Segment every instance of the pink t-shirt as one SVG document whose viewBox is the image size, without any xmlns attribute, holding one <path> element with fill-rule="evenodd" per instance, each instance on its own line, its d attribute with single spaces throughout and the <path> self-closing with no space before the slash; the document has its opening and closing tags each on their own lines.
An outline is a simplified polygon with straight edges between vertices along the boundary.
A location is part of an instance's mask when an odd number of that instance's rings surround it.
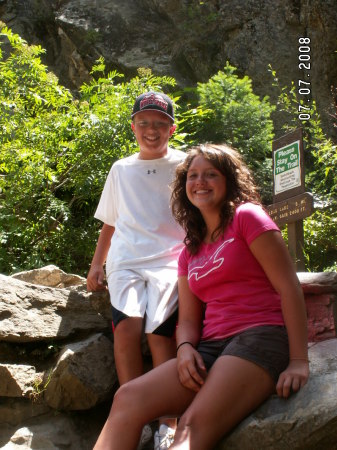
<svg viewBox="0 0 337 450">
<path fill-rule="evenodd" d="M 262 268 L 249 249 L 249 245 L 262 233 L 271 230 L 280 230 L 277 226 L 260 206 L 250 203 L 244 203 L 237 208 L 233 220 L 226 230 L 222 238 L 211 244 L 203 244 L 196 255 L 190 255 L 185 246 L 180 255 L 178 265 L 178 276 L 188 276 L 188 281 L 191 291 L 202 301 L 206 304 L 205 318 L 203 324 L 202 339 L 221 339 L 232 335 L 249 328 L 261 325 L 284 325 L 279 294 L 274 289 Z"/>
</svg>

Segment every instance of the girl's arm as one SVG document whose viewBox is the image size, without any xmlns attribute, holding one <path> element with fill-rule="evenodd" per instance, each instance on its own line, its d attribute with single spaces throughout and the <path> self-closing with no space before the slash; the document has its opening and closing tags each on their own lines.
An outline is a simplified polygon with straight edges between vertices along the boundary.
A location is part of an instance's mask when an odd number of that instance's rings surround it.
<svg viewBox="0 0 337 450">
<path fill-rule="evenodd" d="M 281 235 L 278 231 L 269 231 L 262 234 L 253 241 L 250 246 L 251 251 L 262 267 L 274 288 L 280 295 L 283 315 L 288 334 L 289 341 L 290 359 L 287 369 L 281 373 L 276 388 L 278 395 L 282 397 L 288 397 L 291 390 L 296 391 L 306 383 L 309 375 L 306 310 L 303 293 L 292 261 L 290 255 Z"/>
<path fill-rule="evenodd" d="M 179 306 L 179 318 L 176 336 L 177 346 L 177 365 L 180 382 L 186 387 L 195 391 L 198 391 L 203 383 L 206 374 L 206 370 L 201 356 L 195 349 L 198 344 L 200 339 L 203 314 L 203 304 L 190 290 L 186 276 L 182 276 L 178 278 Z"/>
</svg>

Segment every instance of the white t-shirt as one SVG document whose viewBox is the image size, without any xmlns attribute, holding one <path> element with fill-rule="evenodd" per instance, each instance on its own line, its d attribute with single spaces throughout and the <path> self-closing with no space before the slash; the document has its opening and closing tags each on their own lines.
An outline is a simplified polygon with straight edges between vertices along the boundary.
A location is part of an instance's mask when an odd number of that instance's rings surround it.
<svg viewBox="0 0 337 450">
<path fill-rule="evenodd" d="M 173 180 L 176 166 L 185 159 L 186 155 L 183 151 L 169 149 L 166 156 L 162 158 L 153 160 L 143 160 L 138 158 L 138 152 L 113 164 L 109 173 L 95 214 L 96 218 L 107 224 L 115 227 L 107 259 L 106 268 L 107 278 L 112 271 L 127 268 L 145 268 L 169 266 L 177 267 L 177 260 L 183 245 L 184 231 L 173 219 L 170 208 L 170 202 L 171 190 L 169 186 Z"/>
</svg>

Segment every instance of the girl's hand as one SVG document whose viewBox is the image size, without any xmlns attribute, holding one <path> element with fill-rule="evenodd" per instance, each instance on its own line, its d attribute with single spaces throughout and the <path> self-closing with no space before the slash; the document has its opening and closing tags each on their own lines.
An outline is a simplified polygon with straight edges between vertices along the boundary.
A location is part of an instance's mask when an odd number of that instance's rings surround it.
<svg viewBox="0 0 337 450">
<path fill-rule="evenodd" d="M 177 367 L 178 371 L 179 379 L 182 385 L 187 388 L 196 392 L 198 392 L 201 388 L 207 375 L 207 373 L 202 357 L 191 345 L 187 344 L 181 347 L 180 346 L 177 356 Z"/>
<path fill-rule="evenodd" d="M 290 360 L 289 364 L 285 371 L 280 374 L 276 388 L 278 396 L 286 398 L 290 395 L 291 391 L 296 392 L 302 387 L 306 384 L 309 376 L 309 362 L 305 360 Z"/>
</svg>

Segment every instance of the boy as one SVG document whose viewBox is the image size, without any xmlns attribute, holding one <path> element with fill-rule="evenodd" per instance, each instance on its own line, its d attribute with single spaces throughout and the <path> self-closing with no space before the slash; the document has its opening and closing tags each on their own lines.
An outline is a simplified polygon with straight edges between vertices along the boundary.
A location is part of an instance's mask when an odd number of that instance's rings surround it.
<svg viewBox="0 0 337 450">
<path fill-rule="evenodd" d="M 131 126 L 139 146 L 139 152 L 114 163 L 107 178 L 95 216 L 103 224 L 87 280 L 88 291 L 104 289 L 103 281 L 104 277 L 103 265 L 106 259 L 106 273 L 113 313 L 114 341 L 114 352 L 117 374 L 121 385 L 143 373 L 143 364 L 141 348 L 141 338 L 144 325 L 154 367 L 175 356 L 175 342 L 173 338 L 177 316 L 177 260 L 181 249 L 184 232 L 175 222 L 170 212 L 170 184 L 173 179 L 175 168 L 186 157 L 183 152 L 169 148 L 167 143 L 175 130 L 173 105 L 169 96 L 156 92 L 148 92 L 137 97 L 133 108 Z M 155 435 L 155 443 L 158 449 L 169 448 L 163 446 L 168 434 L 172 435 L 175 421 L 171 419 L 161 424 L 160 429 Z M 149 428 L 144 427 L 143 434 L 149 434 Z"/>
</svg>

